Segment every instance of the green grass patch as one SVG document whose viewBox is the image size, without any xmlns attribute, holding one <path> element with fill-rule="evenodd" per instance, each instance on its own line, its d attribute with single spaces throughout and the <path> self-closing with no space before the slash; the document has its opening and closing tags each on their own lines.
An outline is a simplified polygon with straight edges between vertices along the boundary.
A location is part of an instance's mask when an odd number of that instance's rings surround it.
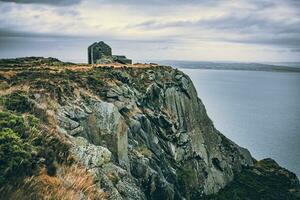
<svg viewBox="0 0 300 200">
<path fill-rule="evenodd" d="M 227 186 L 216 194 L 209 196 L 204 199 L 209 200 L 225 200 L 229 199 L 236 200 L 279 200 L 284 199 L 295 200 L 300 199 L 300 189 L 298 185 L 292 180 L 296 180 L 294 174 L 282 168 L 276 163 L 270 159 L 265 159 L 256 163 L 254 167 L 250 167 L 243 169 L 241 173 L 237 174 L 232 182 Z M 295 191 L 297 192 L 290 192 Z"/>
<path fill-rule="evenodd" d="M 15 132 L 9 128 L 5 128 L 0 131 L 0 185 L 6 183 L 4 182 L 12 176 L 17 176 L 24 175 L 28 171 L 31 166 L 31 153 L 33 146 L 29 143 L 24 140 Z"/>
<path fill-rule="evenodd" d="M 3 99 L 3 104 L 5 108 L 11 111 L 13 111 L 21 113 L 29 112 L 32 108 L 32 104 L 29 100 L 28 96 L 25 93 L 21 92 L 16 92 L 12 93 L 1 98 Z"/>
</svg>

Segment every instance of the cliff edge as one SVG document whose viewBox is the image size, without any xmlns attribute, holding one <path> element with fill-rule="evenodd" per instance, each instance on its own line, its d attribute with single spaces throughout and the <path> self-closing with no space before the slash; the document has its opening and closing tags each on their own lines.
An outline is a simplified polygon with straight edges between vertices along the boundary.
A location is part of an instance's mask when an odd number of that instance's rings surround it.
<svg viewBox="0 0 300 200">
<path fill-rule="evenodd" d="M 251 187 L 245 180 L 250 180 L 244 176 L 259 177 L 251 182 L 253 187 L 270 176 L 275 178 L 266 182 L 272 188 L 273 183 L 284 178 L 285 188 L 278 186 L 289 199 L 299 199 L 299 181 L 295 175 L 280 167 L 273 161 L 268 160 L 256 162 L 248 151 L 228 139 L 216 129 L 206 113 L 205 107 L 198 97 L 194 86 L 189 77 L 180 71 L 171 67 L 155 65 L 94 66 L 76 65 L 55 60 L 60 65 L 53 65 L 49 59 L 44 61 L 43 65 L 35 64 L 31 66 L 26 58 L 5 64 L 5 60 L 1 60 L 0 77 L 0 132 L 0 155 L 6 155 L 5 159 L 1 158 L 0 196 L 9 199 L 17 199 L 25 195 L 32 199 L 43 199 L 47 196 L 56 199 L 73 199 L 200 199 L 208 198 L 220 199 L 234 193 L 237 199 L 246 194 L 242 187 L 237 181 Z M 239 192 L 231 193 L 234 183 L 242 188 Z M 251 199 L 267 197 L 259 193 Z M 272 199 L 283 197 L 273 194 Z M 8 148 L 12 146 L 19 148 L 14 149 Z"/>
</svg>

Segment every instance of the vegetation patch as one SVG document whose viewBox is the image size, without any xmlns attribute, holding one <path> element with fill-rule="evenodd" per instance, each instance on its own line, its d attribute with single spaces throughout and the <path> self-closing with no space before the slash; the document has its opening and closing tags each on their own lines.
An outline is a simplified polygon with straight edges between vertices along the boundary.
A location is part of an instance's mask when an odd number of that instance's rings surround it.
<svg viewBox="0 0 300 200">
<path fill-rule="evenodd" d="M 138 147 L 137 150 L 137 151 L 143 155 L 144 156 L 150 158 L 152 155 L 151 149 L 150 151 L 149 148 L 147 146 L 143 145 L 142 145 Z"/>
<path fill-rule="evenodd" d="M 34 116 L 28 115 L 25 119 L 20 115 L 14 114 L 7 112 L 0 111 L 0 185 L 9 183 L 8 182 L 12 179 L 16 177 L 21 177 L 25 175 L 30 174 L 34 171 L 37 159 L 35 151 L 39 148 L 32 143 L 33 138 L 37 133 L 36 127 L 38 124 L 38 120 Z"/>
<path fill-rule="evenodd" d="M 2 131 L 6 128 L 13 130 L 16 133 L 23 139 L 27 138 L 29 133 L 29 131 L 28 127 L 26 127 L 23 117 L 19 115 L 13 114 L 9 112 L 4 112 L 0 111 L 0 131 Z"/>
<path fill-rule="evenodd" d="M 197 174 L 193 168 L 192 169 L 192 164 L 189 165 L 186 165 L 183 167 L 177 170 L 177 174 L 179 186 L 184 193 L 187 198 L 188 196 L 188 199 L 197 199 L 202 196 L 199 194 L 200 188 L 198 187 L 197 178 Z"/>
<path fill-rule="evenodd" d="M 190 186 L 194 183 L 193 179 L 194 180 L 196 176 L 195 170 L 191 169 L 193 168 L 189 166 L 190 167 L 183 168 L 177 171 L 177 175 L 180 183 L 185 186 Z"/>
<path fill-rule="evenodd" d="M 218 193 L 204 198 L 204 199 L 209 200 L 225 200 L 229 199 L 236 200 L 279 200 L 283 199 L 296 200 L 300 199 L 300 189 L 298 185 L 297 187 L 296 175 L 282 168 L 274 161 L 270 159 L 264 159 L 266 160 L 258 161 L 254 166 L 243 169 L 241 173 L 237 174 L 232 182 Z"/>
<path fill-rule="evenodd" d="M 65 66 L 72 65 L 72 63 L 66 63 L 59 60 L 55 58 L 49 57 L 50 58 L 36 57 L 21 57 L 23 58 L 5 59 L 0 59 L 0 67 L 3 68 L 7 68 L 26 67 L 26 68 L 33 67 L 39 67 L 44 66 L 42 67 L 53 66 Z"/>
<path fill-rule="evenodd" d="M 108 194 L 96 185 L 93 176 L 85 169 L 80 166 L 76 165 L 70 166 L 63 165 L 59 166 L 60 170 L 56 176 L 49 176 L 44 169 L 39 174 L 29 177 L 28 177 L 21 181 L 12 183 L 11 185 L 1 188 L 0 189 L 0 198 L 5 199 L 13 199 L 20 200 L 25 198 L 27 199 L 38 200 L 36 199 L 67 200 L 82 199 L 97 200 L 101 199 L 102 200 L 108 199 Z"/>
<path fill-rule="evenodd" d="M 16 92 L 12 93 L 1 98 L 3 98 L 5 108 L 9 110 L 21 113 L 29 112 L 32 108 L 33 105 L 32 104 L 29 100 L 28 96 L 24 93 L 20 92 Z"/>
<path fill-rule="evenodd" d="M 3 81 L 4 82 L 0 82 L 0 90 L 4 90 L 9 88 L 9 84 L 8 83 Z M 0 80 L 1 80 L 1 79 L 0 78 Z"/>
<path fill-rule="evenodd" d="M 0 185 L 6 185 L 12 182 L 16 179 L 33 174 L 37 171 L 40 166 L 45 166 L 49 175 L 56 175 L 56 163 L 62 163 L 66 162 L 69 155 L 69 146 L 56 137 L 50 132 L 47 133 L 48 130 L 42 128 L 38 119 L 31 115 L 27 114 L 23 116 L 19 114 L 14 114 L 10 112 L 0 111 Z"/>
<path fill-rule="evenodd" d="M 5 183 L 6 179 L 10 178 L 12 176 L 18 176 L 23 175 L 27 171 L 31 164 L 31 152 L 33 148 L 30 144 L 22 139 L 21 138 L 18 134 L 11 129 L 9 128 L 5 128 L 0 131 L 0 185 L 4 183 Z"/>
</svg>

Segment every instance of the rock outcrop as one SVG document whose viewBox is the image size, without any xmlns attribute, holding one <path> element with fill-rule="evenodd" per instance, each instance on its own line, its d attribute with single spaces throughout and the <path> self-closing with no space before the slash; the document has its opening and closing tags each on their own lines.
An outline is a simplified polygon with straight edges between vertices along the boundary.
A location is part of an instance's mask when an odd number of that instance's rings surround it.
<svg viewBox="0 0 300 200">
<path fill-rule="evenodd" d="M 217 130 L 207 115 L 204 105 L 198 97 L 194 86 L 189 77 L 180 71 L 166 66 L 149 66 L 143 68 L 133 67 L 114 68 L 108 67 L 83 68 L 67 67 L 59 71 L 55 68 L 46 68 L 43 72 L 39 69 L 23 72 L 18 69 L 13 75 L 3 72 L 0 79 L 6 82 L 24 90 L 30 102 L 30 112 L 37 116 L 48 126 L 55 127 L 59 135 L 65 138 L 71 146 L 69 152 L 76 163 L 80 163 L 94 176 L 96 186 L 103 189 L 109 199 L 200 199 L 206 196 L 215 194 L 230 184 L 243 170 L 256 167 L 256 161 L 251 156 L 248 150 L 241 147 L 228 139 Z M 293 176 L 296 190 L 299 185 L 297 178 Z M 14 90 L 10 89 L 1 93 L 3 94 Z"/>
<path fill-rule="evenodd" d="M 209 200 L 230 199 L 249 199 L 253 200 L 258 199 L 271 200 L 275 199 L 282 200 L 280 199 L 296 200 L 300 200 L 300 190 L 299 181 L 296 175 L 281 167 L 272 159 L 268 158 L 269 159 L 264 159 L 255 163 L 255 165 L 244 169 L 241 173 L 235 175 L 234 180 L 224 188 L 220 190 L 217 194 L 209 195 L 203 199 Z"/>
<path fill-rule="evenodd" d="M 125 190 L 125 196 L 134 196 L 138 199 L 156 199 L 160 198 L 164 199 L 193 198 L 217 192 L 232 180 L 235 172 L 239 172 L 243 166 L 253 166 L 253 161 L 249 152 L 230 141 L 216 130 L 207 115 L 204 106 L 198 97 L 195 89 L 189 77 L 179 71 L 166 67 L 157 67 L 143 70 L 137 69 L 123 69 L 110 71 L 121 81 L 113 79 L 111 84 L 106 85 L 105 91 L 98 98 L 87 95 L 73 100 L 66 98 L 64 105 L 60 105 L 56 114 L 58 122 L 59 130 L 75 138 L 82 138 L 91 145 L 107 149 L 112 154 L 110 167 L 122 168 L 122 174 L 129 180 L 134 180 L 132 184 L 141 190 L 138 194 L 127 194 L 132 190 Z M 83 156 L 88 151 L 83 148 L 77 148 L 78 158 L 85 163 L 102 163 L 94 157 L 108 157 L 107 152 L 99 150 L 94 150 L 99 153 Z M 122 192 L 118 190 L 116 185 L 112 190 L 122 197 Z M 145 88 L 143 92 L 137 84 L 143 84 Z M 103 166 L 98 165 L 98 170 L 103 172 Z M 136 70 L 139 74 L 135 77 L 133 76 Z M 131 86 L 135 84 L 137 88 Z M 138 191 L 134 188 L 133 192 Z"/>
</svg>

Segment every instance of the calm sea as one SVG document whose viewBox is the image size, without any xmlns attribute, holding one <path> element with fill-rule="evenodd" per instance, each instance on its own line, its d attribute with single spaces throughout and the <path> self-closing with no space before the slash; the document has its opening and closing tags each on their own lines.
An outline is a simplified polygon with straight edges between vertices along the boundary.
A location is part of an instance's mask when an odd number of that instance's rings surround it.
<svg viewBox="0 0 300 200">
<path fill-rule="evenodd" d="M 190 76 L 194 83 L 200 97 L 205 105 L 209 116 L 213 121 L 216 128 L 229 138 L 241 146 L 248 148 L 254 157 L 258 159 L 269 157 L 273 158 L 282 166 L 296 173 L 300 178 L 300 73 L 271 72 L 255 71 L 215 70 L 189 69 L 180 69 Z"/>
</svg>

